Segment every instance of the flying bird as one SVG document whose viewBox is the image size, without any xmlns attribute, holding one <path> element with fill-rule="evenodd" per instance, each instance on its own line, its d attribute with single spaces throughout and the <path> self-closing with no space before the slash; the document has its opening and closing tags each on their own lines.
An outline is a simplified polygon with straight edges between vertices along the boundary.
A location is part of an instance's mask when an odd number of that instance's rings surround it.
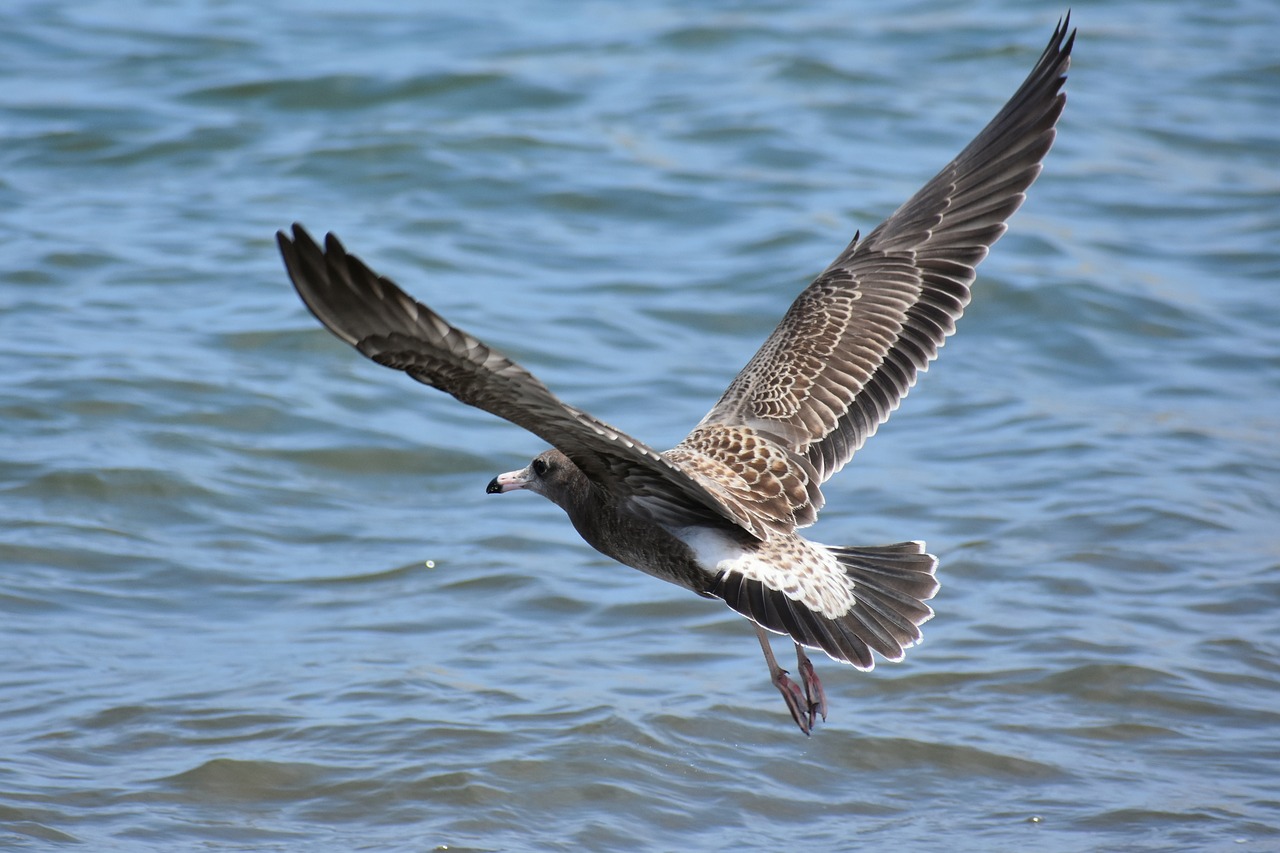
<svg viewBox="0 0 1280 853">
<path fill-rule="evenodd" d="M 917 541 L 878 546 L 825 546 L 800 535 L 824 506 L 822 484 L 845 465 L 895 409 L 950 335 L 969 300 L 976 269 L 1039 174 L 1066 100 L 1062 90 L 1076 34 L 1063 18 L 1031 73 L 1004 107 L 962 152 L 864 239 L 857 237 L 796 299 L 767 340 L 687 438 L 663 453 L 560 399 L 526 369 L 448 321 L 350 254 L 332 233 L 320 247 L 300 224 L 276 235 L 288 274 L 305 305 L 326 328 L 369 358 L 528 430 L 552 446 L 520 470 L 497 475 L 486 488 L 492 494 L 528 489 L 559 505 L 588 545 L 620 562 L 725 604 L 753 622 L 771 677 L 799 729 L 807 735 L 828 710 L 825 692 L 805 649 L 815 649 L 864 671 L 874 668 L 873 653 L 894 662 L 921 639 L 920 625 L 933 616 L 937 560 Z M 795 644 L 799 685 L 774 658 L 767 631 L 787 635 Z"/>
</svg>

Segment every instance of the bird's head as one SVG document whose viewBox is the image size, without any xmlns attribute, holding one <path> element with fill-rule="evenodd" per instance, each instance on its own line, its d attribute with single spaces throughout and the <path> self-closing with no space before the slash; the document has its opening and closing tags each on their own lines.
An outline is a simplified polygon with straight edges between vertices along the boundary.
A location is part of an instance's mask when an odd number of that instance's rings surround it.
<svg viewBox="0 0 1280 853">
<path fill-rule="evenodd" d="M 485 491 L 490 494 L 499 494 L 522 489 L 527 489 L 543 496 L 562 506 L 569 495 L 585 482 L 585 477 L 575 464 L 559 450 L 550 449 L 535 457 L 528 466 L 522 469 L 501 474 L 491 480 Z"/>
</svg>

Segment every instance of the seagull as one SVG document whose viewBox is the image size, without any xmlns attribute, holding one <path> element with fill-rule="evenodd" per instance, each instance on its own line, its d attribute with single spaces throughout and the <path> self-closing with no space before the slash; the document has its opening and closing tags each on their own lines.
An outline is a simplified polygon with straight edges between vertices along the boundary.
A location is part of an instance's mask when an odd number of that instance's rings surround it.
<svg viewBox="0 0 1280 853">
<path fill-rule="evenodd" d="M 920 625 L 932 617 L 938 561 L 919 540 L 879 546 L 827 546 L 805 538 L 798 531 L 814 523 L 825 502 L 821 485 L 843 468 L 895 409 L 944 344 L 970 299 L 976 269 L 1039 174 L 1065 103 L 1063 88 L 1076 32 L 1064 16 L 1031 73 L 995 117 L 960 154 L 862 240 L 859 235 L 795 300 L 779 324 L 709 412 L 679 444 L 663 453 L 557 397 L 529 371 L 442 317 L 372 270 L 329 233 L 322 248 L 299 224 L 276 234 L 287 272 L 306 307 L 329 331 L 374 361 L 524 428 L 552 446 L 522 469 L 500 474 L 487 484 L 487 494 L 533 491 L 561 507 L 585 542 L 616 561 L 723 603 L 753 622 L 771 677 L 798 728 L 807 736 L 828 710 L 825 691 L 805 650 L 814 649 L 863 671 L 874 668 L 873 653 L 895 663 L 921 639 Z M 787 635 L 795 646 L 799 686 L 775 660 L 768 633 Z"/>
</svg>

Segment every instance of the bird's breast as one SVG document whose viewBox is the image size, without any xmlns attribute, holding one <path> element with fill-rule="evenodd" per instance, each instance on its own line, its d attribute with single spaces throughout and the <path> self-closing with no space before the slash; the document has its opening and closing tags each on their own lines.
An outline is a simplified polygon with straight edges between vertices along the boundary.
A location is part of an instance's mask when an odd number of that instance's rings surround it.
<svg viewBox="0 0 1280 853">
<path fill-rule="evenodd" d="M 570 515 L 572 523 L 586 542 L 598 551 L 624 564 L 658 578 L 700 593 L 704 592 L 715 574 L 708 575 L 700 566 L 688 544 L 663 526 L 640 516 L 614 508 L 596 507 L 595 511 L 578 516 Z"/>
</svg>

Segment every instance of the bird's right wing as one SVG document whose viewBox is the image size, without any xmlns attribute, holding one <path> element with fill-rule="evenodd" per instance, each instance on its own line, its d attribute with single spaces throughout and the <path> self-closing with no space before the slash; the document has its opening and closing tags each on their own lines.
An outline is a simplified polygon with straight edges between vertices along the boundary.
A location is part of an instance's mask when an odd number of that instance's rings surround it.
<svg viewBox="0 0 1280 853">
<path fill-rule="evenodd" d="M 695 522 L 738 528 L 759 539 L 766 533 L 757 520 L 740 506 L 720 499 L 708 486 L 654 450 L 600 420 L 559 400 L 544 384 L 521 366 L 449 323 L 425 305 L 412 299 L 390 280 L 374 273 L 330 234 L 322 249 L 300 225 L 294 224 L 292 238 L 283 231 L 276 235 L 288 274 L 305 305 L 326 328 L 375 362 L 404 372 L 416 380 L 446 392 L 457 399 L 521 426 L 562 451 L 592 480 L 655 521 L 679 526 Z"/>
</svg>

